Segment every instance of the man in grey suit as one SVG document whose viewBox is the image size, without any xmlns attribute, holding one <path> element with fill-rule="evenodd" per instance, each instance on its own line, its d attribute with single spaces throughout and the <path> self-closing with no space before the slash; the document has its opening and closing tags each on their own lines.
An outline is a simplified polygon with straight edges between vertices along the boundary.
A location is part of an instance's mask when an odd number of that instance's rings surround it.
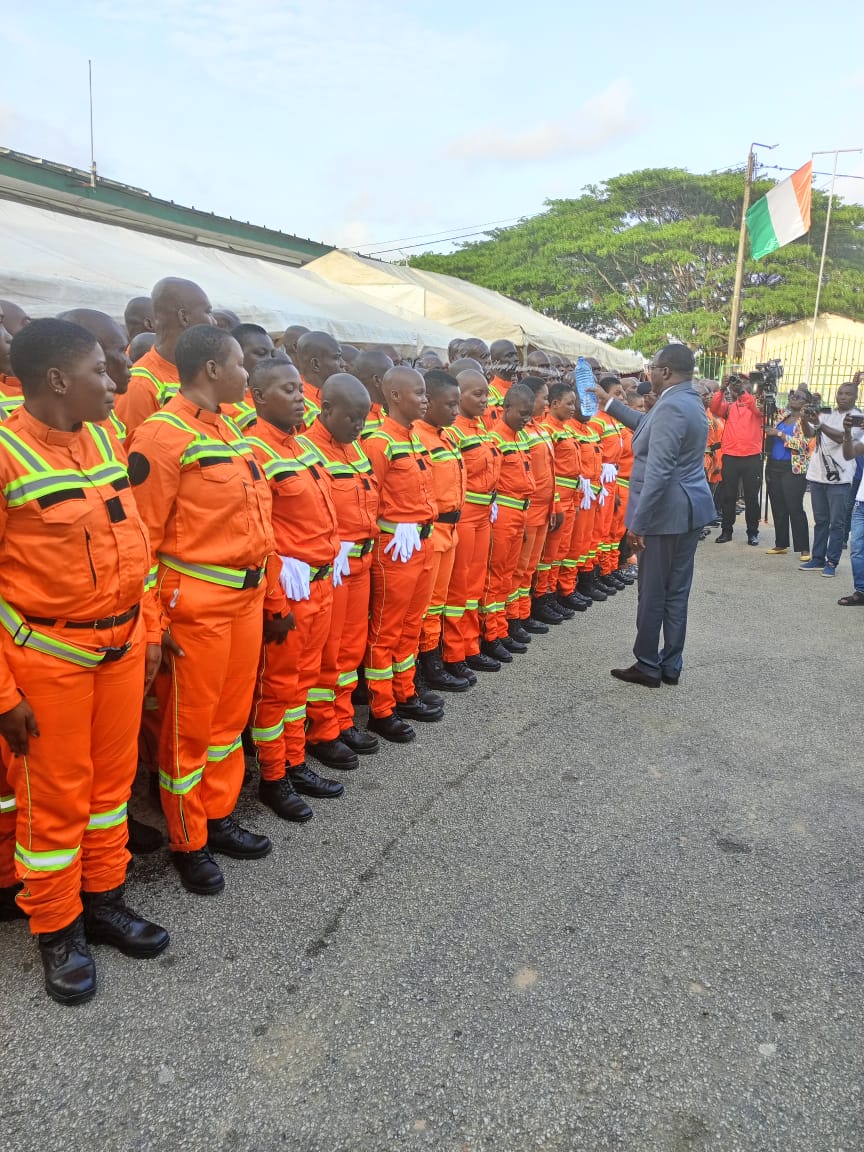
<svg viewBox="0 0 864 1152">
<path fill-rule="evenodd" d="M 684 345 L 674 344 L 660 349 L 649 368 L 651 385 L 657 401 L 646 415 L 641 415 L 616 399 L 610 399 L 599 385 L 594 389 L 609 414 L 634 431 L 632 443 L 634 458 L 625 524 L 639 560 L 637 633 L 633 651 L 637 661 L 629 668 L 611 670 L 613 678 L 650 687 L 679 683 L 695 554 L 701 529 L 717 515 L 703 466 L 708 426 L 704 406 L 693 385 L 695 362 L 692 352 Z M 660 651 L 661 630 L 664 646 Z"/>
</svg>

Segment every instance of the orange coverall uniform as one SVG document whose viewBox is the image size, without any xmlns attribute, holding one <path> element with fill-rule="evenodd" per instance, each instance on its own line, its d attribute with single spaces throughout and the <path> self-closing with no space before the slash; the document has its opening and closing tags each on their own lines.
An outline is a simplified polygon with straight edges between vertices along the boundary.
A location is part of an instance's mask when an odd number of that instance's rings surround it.
<svg viewBox="0 0 864 1152">
<path fill-rule="evenodd" d="M 615 518 L 613 522 L 613 533 L 617 533 L 618 547 L 616 559 L 619 568 L 626 557 L 621 556 L 620 548 L 625 534 L 624 520 L 629 499 L 629 487 L 634 459 L 632 445 L 633 431 L 623 426 L 621 430 L 622 444 L 622 450 L 616 483 L 618 499 Z"/>
<path fill-rule="evenodd" d="M 491 543 L 490 505 L 494 499 L 501 465 L 500 453 L 482 419 L 468 418 L 460 413 L 452 424 L 443 429 L 443 437 L 459 448 L 463 461 L 465 484 L 465 495 L 450 583 L 447 592 L 443 625 L 443 644 L 444 660 L 449 663 L 458 663 L 480 652 L 479 602 L 485 588 Z"/>
<path fill-rule="evenodd" d="M 310 566 L 310 598 L 287 601 L 297 624 L 281 644 L 263 644 L 251 718 L 252 735 L 257 747 L 262 780 L 280 780 L 285 776 L 286 766 L 297 767 L 305 762 L 307 698 L 319 681 L 324 648 L 330 633 L 333 598 L 332 566 L 339 549 L 337 517 L 331 496 L 331 480 L 310 449 L 291 433 L 286 433 L 260 418 L 248 439 L 270 485 L 273 503 L 272 520 L 277 554 L 302 561 Z"/>
<path fill-rule="evenodd" d="M 365 671 L 371 714 L 379 719 L 394 714 L 396 702 L 404 702 L 415 695 L 414 672 L 422 619 L 431 595 L 430 579 L 434 556 L 427 540 L 438 511 L 433 487 L 430 455 L 412 428 L 406 428 L 386 415 L 380 428 L 365 439 L 363 445 L 379 486 L 379 535 L 373 548 L 370 626 Z M 397 523 L 415 523 L 420 529 L 422 547 L 405 562 L 395 560 L 383 550 L 390 544 Z"/>
<path fill-rule="evenodd" d="M 307 705 L 307 741 L 317 743 L 337 739 L 340 733 L 354 726 L 354 710 L 350 695 L 358 681 L 357 669 L 362 663 L 368 641 L 372 550 L 377 535 L 378 491 L 370 462 L 359 442 L 346 444 L 336 441 L 318 418 L 298 440 L 313 453 L 331 477 L 331 494 L 337 518 L 339 540 L 353 545 L 349 554 L 350 573 L 342 576 L 342 584 L 334 586 L 330 633 L 324 647 L 318 681 L 310 693 Z"/>
<path fill-rule="evenodd" d="M 432 479 L 438 513 L 428 544 L 433 554 L 430 603 L 422 622 L 419 651 L 424 652 L 436 649 L 441 642 L 447 594 L 452 574 L 458 540 L 457 525 L 460 521 L 465 494 L 464 467 L 458 446 L 443 436 L 443 431 L 421 419 L 413 425 L 415 432 L 428 451 L 431 459 Z"/>
<path fill-rule="evenodd" d="M 0 421 L 7 419 L 23 402 L 23 395 L 20 382 L 17 377 L 0 373 Z"/>
<path fill-rule="evenodd" d="M 597 562 L 598 550 L 596 526 L 597 503 L 595 499 L 588 510 L 577 508 L 577 528 L 571 543 L 571 553 L 576 559 L 576 569 L 568 569 L 566 579 L 562 581 L 562 591 L 568 594 L 574 590 L 578 571 L 592 572 Z M 602 448 L 599 433 L 587 423 L 573 419 L 566 422 L 574 430 L 579 446 L 582 472 L 581 476 L 590 481 L 593 494 L 598 496 L 600 489 L 600 477 L 602 466 Z"/>
<path fill-rule="evenodd" d="M 186 655 L 170 659 L 170 683 L 160 741 L 160 793 L 173 851 L 196 851 L 206 846 L 208 819 L 221 819 L 233 813 L 243 780 L 244 764 L 241 735 L 249 717 L 260 651 L 265 590 L 276 604 L 283 602 L 276 564 L 265 581 L 265 564 L 274 551 L 270 489 L 250 445 L 221 414 L 200 409 L 180 393 L 131 434 L 129 466 L 137 502 L 149 530 L 155 562 L 149 582 L 164 625 Z"/>
<path fill-rule="evenodd" d="M 303 425 L 304 429 L 308 429 L 320 414 L 321 410 L 321 390 L 301 377 L 303 389 L 304 401 L 304 410 Z"/>
<path fill-rule="evenodd" d="M 529 437 L 531 465 L 535 481 L 535 491 L 526 517 L 525 534 L 517 567 L 517 599 L 507 605 L 507 619 L 527 620 L 530 616 L 532 583 L 537 572 L 537 595 L 541 595 L 541 569 L 548 570 L 549 566 L 542 563 L 551 514 L 562 511 L 562 503 L 555 479 L 554 445 L 549 432 L 539 421 L 531 420 L 525 430 Z M 548 538 L 551 542 L 561 529 Z"/>
<path fill-rule="evenodd" d="M 528 511 L 535 488 L 530 459 L 530 438 L 524 430 L 515 433 L 501 420 L 496 424 L 492 436 L 501 455 L 501 461 L 496 498 L 498 515 L 492 529 L 492 541 L 486 585 L 480 609 L 484 638 L 490 642 L 508 636 L 506 606 L 517 599 L 516 576 Z"/>
<path fill-rule="evenodd" d="M 374 402 L 371 402 L 370 411 L 365 422 L 363 431 L 361 435 L 361 440 L 365 440 L 371 433 L 379 429 L 382 424 L 386 414 L 382 405 Z"/>
<path fill-rule="evenodd" d="M 537 595 L 554 593 L 560 585 L 563 591 L 571 576 L 575 578 L 576 560 L 573 553 L 578 544 L 579 523 L 577 515 L 580 499 L 581 455 L 576 435 L 571 426 L 549 415 L 543 426 L 552 442 L 554 457 L 554 485 L 558 503 L 555 509 L 565 517 L 557 532 L 548 537 L 537 579 Z"/>
<path fill-rule="evenodd" d="M 131 368 L 129 385 L 126 393 L 118 396 L 116 400 L 116 413 L 130 434 L 148 417 L 165 405 L 179 391 L 179 375 L 175 364 L 167 360 L 159 354 L 154 346 Z"/>
<path fill-rule="evenodd" d="M 488 405 L 486 417 L 490 424 L 500 421 L 503 413 L 503 402 L 513 383 L 496 376 L 489 382 Z"/>
<path fill-rule="evenodd" d="M 40 729 L 25 755 L 13 757 L 4 742 L 3 759 L 7 780 L 0 799 L 3 810 L 0 884 L 15 883 L 8 864 L 11 839 L 15 840 L 15 871 L 23 886 L 17 902 L 29 914 L 32 933 L 54 932 L 69 925 L 82 911 L 80 892 L 105 892 L 124 884 L 128 862 L 126 808 L 137 765 L 137 733 L 143 695 L 145 641 L 160 642 L 161 632 L 155 611 L 145 620 L 140 607 L 151 556 L 146 531 L 132 495 L 125 463 L 115 454 L 110 436 L 99 425 L 85 424 L 76 432 L 48 428 L 20 406 L 0 428 L 0 712 L 8 711 L 26 696 Z"/>
<path fill-rule="evenodd" d="M 607 492 L 603 506 L 598 501 L 595 525 L 598 553 L 598 562 L 603 576 L 611 573 L 618 565 L 618 550 L 623 528 L 623 518 L 619 518 L 622 531 L 615 537 L 616 525 L 617 483 L 603 485 Z M 602 463 L 618 466 L 623 446 L 622 425 L 601 409 L 587 423 L 599 435 L 602 452 Z"/>
</svg>

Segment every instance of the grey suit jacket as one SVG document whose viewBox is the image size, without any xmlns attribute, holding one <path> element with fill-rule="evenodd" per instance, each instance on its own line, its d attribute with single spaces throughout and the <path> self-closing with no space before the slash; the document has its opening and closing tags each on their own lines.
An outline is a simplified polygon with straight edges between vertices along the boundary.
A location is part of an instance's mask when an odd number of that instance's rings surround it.
<svg viewBox="0 0 864 1152">
<path fill-rule="evenodd" d="M 634 457 L 629 500 L 625 521 L 627 528 L 639 535 L 664 535 L 684 533 L 704 526 L 716 517 L 715 506 L 705 474 L 704 463 L 708 426 L 703 402 L 689 380 L 667 389 L 647 414 L 640 414 L 614 399 L 607 408 L 609 414 L 634 431 L 632 444 Z"/>
</svg>

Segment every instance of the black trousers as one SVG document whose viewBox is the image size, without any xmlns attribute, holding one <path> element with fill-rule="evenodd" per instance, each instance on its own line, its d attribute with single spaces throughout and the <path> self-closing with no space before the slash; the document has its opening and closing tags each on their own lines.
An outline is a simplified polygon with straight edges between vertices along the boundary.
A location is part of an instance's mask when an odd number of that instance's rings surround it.
<svg viewBox="0 0 864 1152">
<path fill-rule="evenodd" d="M 760 517 L 759 496 L 761 476 L 761 454 L 756 455 L 739 457 L 724 455 L 722 465 L 723 500 L 722 507 L 722 531 L 731 533 L 735 524 L 737 496 L 740 482 L 743 489 L 747 535 L 758 534 Z"/>
<path fill-rule="evenodd" d="M 774 460 L 769 458 L 766 463 L 766 483 L 775 531 L 775 547 L 788 549 L 790 540 L 790 525 L 794 552 L 810 552 L 809 524 L 803 503 L 807 485 L 806 474 L 793 474 L 791 462 Z"/>
</svg>

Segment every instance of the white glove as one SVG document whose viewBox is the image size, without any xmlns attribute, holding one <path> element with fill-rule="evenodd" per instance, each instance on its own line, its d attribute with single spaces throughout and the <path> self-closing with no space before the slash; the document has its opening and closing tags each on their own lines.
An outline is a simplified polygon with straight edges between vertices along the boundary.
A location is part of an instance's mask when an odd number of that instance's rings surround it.
<svg viewBox="0 0 864 1152">
<path fill-rule="evenodd" d="M 497 501 L 493 500 L 490 504 L 490 511 L 489 515 L 490 523 L 493 524 L 496 522 L 498 515 L 498 506 Z"/>
<path fill-rule="evenodd" d="M 395 528 L 391 541 L 384 549 L 385 553 L 392 551 L 391 560 L 395 561 L 401 559 L 404 564 L 409 560 L 415 551 L 419 551 L 422 546 L 418 527 L 416 523 L 398 523 Z"/>
<path fill-rule="evenodd" d="M 594 498 L 590 480 L 584 477 L 580 477 L 580 485 L 582 493 L 582 499 L 579 506 L 581 510 L 589 510 Z"/>
<path fill-rule="evenodd" d="M 341 586 L 343 576 L 350 574 L 350 562 L 349 555 L 350 551 L 354 546 L 354 542 L 346 541 L 341 541 L 339 552 L 334 561 L 333 568 L 333 582 L 334 586 Z"/>
<path fill-rule="evenodd" d="M 610 484 L 615 482 L 617 477 L 618 469 L 616 465 L 610 463 L 606 463 L 602 465 L 600 480 L 604 484 Z"/>
<path fill-rule="evenodd" d="M 607 496 L 607 489 L 601 485 L 600 490 L 597 498 L 599 506 L 603 507 L 605 504 Z"/>
<path fill-rule="evenodd" d="M 308 600 L 310 596 L 310 581 L 311 569 L 309 564 L 297 559 L 281 556 L 282 566 L 280 577 L 280 583 L 288 599 L 295 601 Z"/>
</svg>

